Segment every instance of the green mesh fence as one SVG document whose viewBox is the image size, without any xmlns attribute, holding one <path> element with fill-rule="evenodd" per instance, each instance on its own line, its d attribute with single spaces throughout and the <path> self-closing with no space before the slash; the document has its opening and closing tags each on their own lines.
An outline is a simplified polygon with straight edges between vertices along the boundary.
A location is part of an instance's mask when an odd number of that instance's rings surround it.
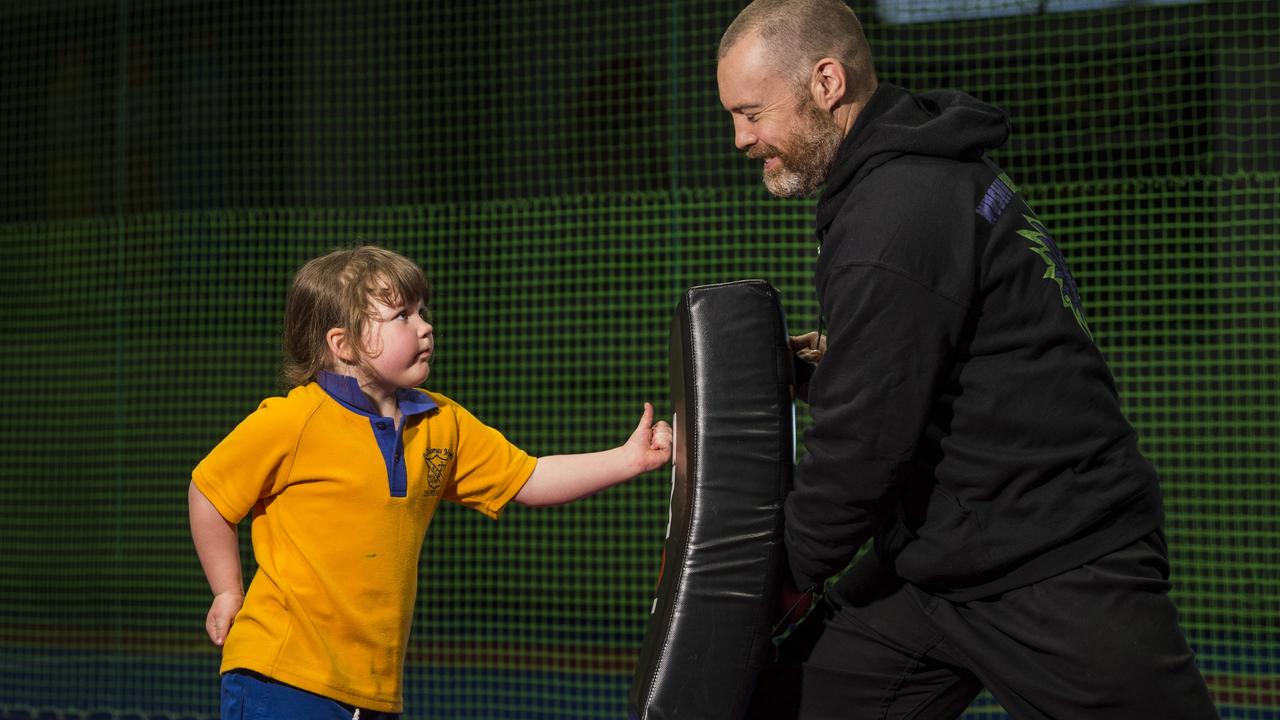
<svg viewBox="0 0 1280 720">
<path fill-rule="evenodd" d="M 736 154 L 714 84 L 714 48 L 738 3 L 692 2 L 362 3 L 265 0 L 114 2 L 51 0 L 0 7 L 0 383 L 0 718 L 208 718 L 217 715 L 217 655 L 201 631 L 209 595 L 186 530 L 185 493 L 191 467 L 263 397 L 277 391 L 278 335 L 285 285 L 297 264 L 335 246 L 374 240 L 419 260 L 435 284 L 438 352 L 431 381 L 534 454 L 593 450 L 622 441 L 646 399 L 666 413 L 666 327 L 681 290 L 695 284 L 759 276 L 780 288 L 794 331 L 813 327 L 811 202 L 768 198 L 753 165 Z M 1280 351 L 1276 291 L 1280 260 L 1280 9 L 1275 2 L 864 1 L 857 3 L 884 78 L 919 90 L 955 85 L 1011 112 L 1016 134 L 996 156 L 1028 195 L 1071 261 L 1097 341 L 1111 361 L 1130 415 L 1164 478 L 1176 600 L 1224 718 L 1280 718 L 1280 535 L 1275 522 L 1280 441 Z M 621 718 L 657 572 L 670 486 L 658 472 L 569 507 L 536 511 L 515 507 L 499 522 L 444 507 L 428 535 L 406 683 L 407 718 Z M 1004 717 L 998 705 L 983 695 L 967 716 Z"/>
</svg>

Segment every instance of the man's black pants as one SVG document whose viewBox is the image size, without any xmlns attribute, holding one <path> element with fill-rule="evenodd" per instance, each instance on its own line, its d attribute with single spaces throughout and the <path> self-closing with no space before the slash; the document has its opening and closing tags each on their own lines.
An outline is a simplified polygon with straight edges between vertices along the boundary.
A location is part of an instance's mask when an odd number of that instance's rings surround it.
<svg viewBox="0 0 1280 720">
<path fill-rule="evenodd" d="M 983 600 L 959 603 L 932 596 L 883 572 L 871 553 L 845 575 L 797 630 L 780 645 L 778 658 L 760 676 L 749 717 L 758 720 L 948 719 L 958 717 L 985 686 L 1014 719 L 1200 720 L 1219 717 L 1178 622 L 1176 609 L 1167 594 L 1169 569 L 1163 536 L 1157 533 L 1059 576 Z"/>
</svg>

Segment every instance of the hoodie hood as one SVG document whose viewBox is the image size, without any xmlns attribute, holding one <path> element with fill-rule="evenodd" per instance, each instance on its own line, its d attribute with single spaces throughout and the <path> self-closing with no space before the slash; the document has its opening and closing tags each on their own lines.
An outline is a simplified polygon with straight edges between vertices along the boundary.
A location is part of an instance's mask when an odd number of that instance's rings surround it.
<svg viewBox="0 0 1280 720">
<path fill-rule="evenodd" d="M 817 230 L 821 232 L 829 226 L 839 212 L 843 197 L 854 184 L 873 169 L 895 157 L 906 155 L 928 156 L 963 161 L 977 160 L 987 151 L 1002 146 L 1010 132 L 1009 118 L 1004 112 L 961 92 L 949 90 L 935 91 L 917 95 L 890 83 L 881 83 L 858 117 L 838 151 L 817 209 Z"/>
</svg>

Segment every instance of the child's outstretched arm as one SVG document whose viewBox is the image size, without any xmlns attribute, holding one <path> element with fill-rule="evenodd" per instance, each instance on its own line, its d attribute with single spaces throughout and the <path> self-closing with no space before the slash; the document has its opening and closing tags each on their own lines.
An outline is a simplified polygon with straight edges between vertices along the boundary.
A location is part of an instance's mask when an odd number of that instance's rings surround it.
<svg viewBox="0 0 1280 720">
<path fill-rule="evenodd" d="M 188 492 L 190 528 L 198 556 L 214 596 L 206 620 L 206 630 L 214 645 L 222 646 L 236 614 L 243 603 L 243 584 L 238 541 L 237 527 L 224 518 L 193 482 Z"/>
<path fill-rule="evenodd" d="M 568 503 L 630 479 L 642 473 L 661 467 L 670 461 L 672 449 L 672 428 L 664 421 L 653 422 L 654 407 L 646 401 L 641 420 L 635 430 L 622 446 L 600 452 L 540 457 L 532 474 L 514 500 L 526 506 L 546 506 Z"/>
</svg>

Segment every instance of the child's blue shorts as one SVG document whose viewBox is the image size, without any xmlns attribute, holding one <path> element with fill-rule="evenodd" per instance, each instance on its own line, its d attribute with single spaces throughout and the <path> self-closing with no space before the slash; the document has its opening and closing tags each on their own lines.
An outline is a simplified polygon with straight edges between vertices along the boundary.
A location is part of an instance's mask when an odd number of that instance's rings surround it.
<svg viewBox="0 0 1280 720">
<path fill-rule="evenodd" d="M 361 709 L 272 680 L 248 671 L 234 670 L 221 675 L 221 720 L 396 720 L 400 715 Z"/>
</svg>

